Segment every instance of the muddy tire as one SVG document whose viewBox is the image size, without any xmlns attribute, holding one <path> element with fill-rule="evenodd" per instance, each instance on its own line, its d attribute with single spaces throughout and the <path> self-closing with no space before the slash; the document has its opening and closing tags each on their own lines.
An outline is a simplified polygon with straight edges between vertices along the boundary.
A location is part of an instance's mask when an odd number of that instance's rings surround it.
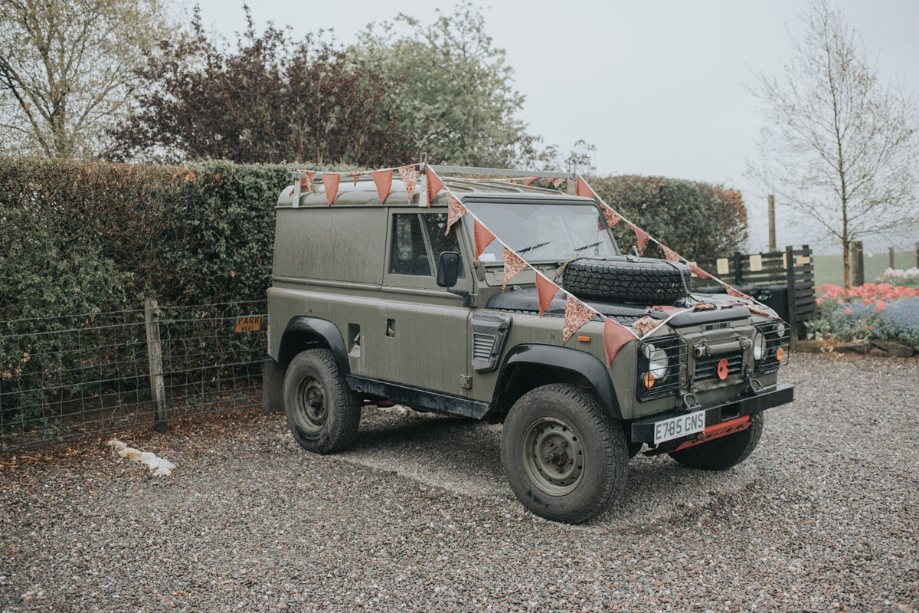
<svg viewBox="0 0 919 613">
<path fill-rule="evenodd" d="M 607 508 L 621 493 L 626 483 L 628 468 L 628 448 L 622 428 L 607 416 L 594 394 L 572 385 L 564 384 L 551 384 L 533 390 L 521 397 L 512 407 L 506 419 L 502 435 L 502 459 L 511 488 L 522 503 L 535 514 L 551 520 L 568 523 L 582 523 L 595 517 Z"/>
<path fill-rule="evenodd" d="M 327 454 L 343 450 L 349 447 L 357 434 L 360 418 L 360 404 L 357 397 L 348 386 L 338 368 L 331 352 L 324 349 L 315 349 L 302 352 L 293 359 L 288 367 L 284 382 L 283 399 L 288 425 L 295 440 L 303 448 L 314 453 Z"/>
<path fill-rule="evenodd" d="M 691 272 L 687 265 L 648 258 L 634 259 L 618 258 L 605 260 L 575 260 L 566 265 L 563 277 L 564 288 L 583 298 L 588 298 L 618 302 L 635 302 L 645 304 L 668 304 L 688 295 L 691 287 Z"/>
<path fill-rule="evenodd" d="M 751 426 L 745 430 L 705 443 L 669 454 L 675 461 L 687 467 L 706 470 L 719 471 L 726 470 L 744 461 L 754 451 L 758 444 L 763 430 L 763 413 L 758 413 L 751 416 Z"/>
</svg>

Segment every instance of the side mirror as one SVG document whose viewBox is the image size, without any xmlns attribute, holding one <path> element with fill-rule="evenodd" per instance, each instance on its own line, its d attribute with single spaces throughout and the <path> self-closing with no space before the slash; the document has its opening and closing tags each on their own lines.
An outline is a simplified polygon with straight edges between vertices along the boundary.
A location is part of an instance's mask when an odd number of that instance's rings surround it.
<svg viewBox="0 0 919 613">
<path fill-rule="evenodd" d="M 454 251 L 446 251 L 439 255 L 437 266 L 437 275 L 436 282 L 439 287 L 451 288 L 456 285 L 461 263 L 461 257 L 459 253 Z"/>
</svg>

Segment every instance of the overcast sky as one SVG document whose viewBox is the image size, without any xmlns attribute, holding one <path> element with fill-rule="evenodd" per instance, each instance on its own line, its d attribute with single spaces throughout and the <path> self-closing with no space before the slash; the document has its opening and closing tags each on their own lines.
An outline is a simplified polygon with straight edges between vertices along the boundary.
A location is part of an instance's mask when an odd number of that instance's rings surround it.
<svg viewBox="0 0 919 613">
<path fill-rule="evenodd" d="M 521 116 L 533 132 L 567 150 L 580 138 L 597 145 L 596 166 L 601 173 L 656 175 L 721 183 L 741 190 L 750 212 L 750 250 L 765 248 L 767 241 L 765 195 L 742 176 L 746 161 L 755 155 L 755 142 L 761 122 L 751 95 L 745 89 L 755 70 L 778 75 L 791 53 L 791 36 L 800 36 L 802 28 L 797 15 L 806 7 L 804 1 L 680 0 L 645 2 L 626 1 L 556 2 L 532 0 L 528 2 L 483 1 L 489 32 L 497 46 L 504 48 L 515 71 L 516 88 L 527 97 Z M 912 92 L 919 88 L 919 0 L 836 0 L 850 24 L 859 30 L 869 51 L 878 54 L 877 64 L 883 78 L 903 80 Z M 455 2 L 431 0 L 422 4 L 357 0 L 324 2 L 261 0 L 249 3 L 257 23 L 291 24 L 304 30 L 333 29 L 339 42 L 351 43 L 367 23 L 389 20 L 401 11 L 429 22 L 438 8 L 450 13 Z M 228 36 L 244 28 L 242 1 L 200 0 L 205 24 Z M 783 210 L 779 207 L 778 245 L 809 243 L 815 247 L 817 234 L 783 224 Z M 821 250 L 835 253 L 839 248 L 830 242 Z M 883 250 L 887 246 L 878 241 L 868 247 Z"/>
</svg>

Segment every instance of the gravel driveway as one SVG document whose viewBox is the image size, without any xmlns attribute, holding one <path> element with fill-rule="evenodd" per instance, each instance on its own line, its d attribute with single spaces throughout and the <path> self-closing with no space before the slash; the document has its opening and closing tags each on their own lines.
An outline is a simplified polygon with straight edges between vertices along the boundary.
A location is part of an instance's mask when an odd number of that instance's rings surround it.
<svg viewBox="0 0 919 613">
<path fill-rule="evenodd" d="M 499 451 L 500 427 L 397 410 L 366 411 L 355 449 L 333 458 L 302 453 L 287 433 L 282 416 L 230 415 L 157 435 L 122 436 L 131 445 L 160 454 L 179 465 L 171 477 L 152 478 L 140 465 L 118 458 L 104 445 L 87 445 L 68 456 L 62 449 L 41 453 L 53 456 L 27 465 L 6 455 L 0 468 L 0 610 L 215 611 L 389 611 L 582 611 L 919 610 L 919 360 L 796 355 L 783 378 L 797 385 L 795 404 L 768 411 L 762 445 L 746 463 L 722 474 L 685 469 L 667 458 L 635 458 L 625 496 L 608 513 L 584 527 L 555 524 L 525 513 L 504 481 Z"/>
</svg>

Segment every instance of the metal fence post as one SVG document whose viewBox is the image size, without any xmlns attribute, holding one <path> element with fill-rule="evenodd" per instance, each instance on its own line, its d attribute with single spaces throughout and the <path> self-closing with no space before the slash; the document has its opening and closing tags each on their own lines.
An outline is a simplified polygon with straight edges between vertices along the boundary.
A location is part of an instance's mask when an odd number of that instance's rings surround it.
<svg viewBox="0 0 919 613">
<path fill-rule="evenodd" d="M 145 317 L 151 394 L 154 401 L 154 428 L 157 432 L 164 433 L 168 430 L 165 402 L 165 392 L 163 375 L 162 354 L 159 329 L 159 311 L 156 299 L 146 299 L 145 304 Z"/>
<path fill-rule="evenodd" d="M 787 296 L 788 312 L 788 322 L 790 329 L 790 348 L 793 352 L 797 347 L 797 339 L 798 333 L 797 324 L 796 299 L 795 266 L 796 262 L 793 246 L 786 246 L 785 255 L 787 264 L 786 271 Z"/>
</svg>

